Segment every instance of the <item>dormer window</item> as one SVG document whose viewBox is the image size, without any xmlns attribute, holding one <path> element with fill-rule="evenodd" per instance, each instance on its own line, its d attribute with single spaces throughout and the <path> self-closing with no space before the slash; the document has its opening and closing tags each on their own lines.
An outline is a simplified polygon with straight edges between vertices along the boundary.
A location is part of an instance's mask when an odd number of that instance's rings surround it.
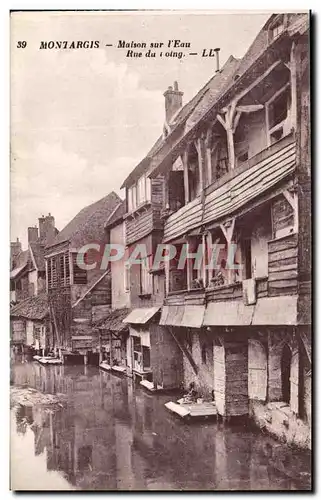
<svg viewBox="0 0 321 500">
<path fill-rule="evenodd" d="M 271 31 L 272 33 L 272 39 L 276 39 L 284 30 L 284 26 L 282 22 L 273 27 Z"/>
<path fill-rule="evenodd" d="M 269 28 L 269 38 L 270 42 L 272 42 L 280 36 L 283 32 L 286 26 L 287 22 L 287 16 L 283 14 L 276 16 L 273 21 L 270 25 Z"/>
</svg>

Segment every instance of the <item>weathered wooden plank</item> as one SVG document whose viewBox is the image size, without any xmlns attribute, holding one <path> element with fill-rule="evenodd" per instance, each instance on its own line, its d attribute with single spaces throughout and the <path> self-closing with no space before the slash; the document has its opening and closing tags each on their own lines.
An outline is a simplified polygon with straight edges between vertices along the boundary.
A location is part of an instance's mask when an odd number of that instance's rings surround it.
<svg viewBox="0 0 321 500">
<path fill-rule="evenodd" d="M 293 287 L 281 288 L 271 288 L 269 285 L 268 296 L 271 297 L 287 295 L 297 295 L 297 286 Z"/>
<path fill-rule="evenodd" d="M 297 279 L 282 279 L 273 281 L 270 282 L 269 280 L 268 287 L 269 285 L 269 290 L 272 288 L 279 288 L 296 287 L 297 285 Z"/>
<path fill-rule="evenodd" d="M 268 259 L 269 263 L 272 262 L 278 261 L 278 260 L 290 258 L 297 257 L 298 253 L 298 251 L 297 246 L 296 248 L 292 248 L 282 251 L 273 253 L 268 255 Z"/>
<path fill-rule="evenodd" d="M 187 223 L 185 222 L 190 222 L 191 219 L 194 219 L 200 216 L 202 212 L 202 207 L 200 201 L 197 206 L 191 207 L 191 209 L 183 213 L 183 214 L 178 212 L 181 212 L 179 211 L 170 216 L 167 220 L 165 224 L 165 229 L 167 232 L 175 228 L 179 225 L 183 225 Z"/>
<path fill-rule="evenodd" d="M 249 170 L 242 180 L 238 176 L 236 179 L 238 180 L 237 185 L 233 186 L 236 192 L 242 191 L 245 187 L 247 190 L 249 186 L 251 188 L 259 181 L 266 178 L 266 176 L 275 171 L 279 168 L 282 162 L 282 167 L 293 161 L 295 158 L 295 150 L 291 149 L 290 151 L 282 151 L 282 154 L 277 157 L 271 156 L 264 166 L 260 165 Z"/>
<path fill-rule="evenodd" d="M 274 270 L 283 269 L 296 269 L 298 265 L 298 258 L 297 256 L 289 258 L 283 259 L 281 259 L 273 262 L 269 262 L 268 267 L 269 265 L 269 270 L 276 269 Z"/>
<path fill-rule="evenodd" d="M 282 172 L 278 172 L 276 178 L 268 182 L 258 186 L 255 190 L 250 190 L 243 194 L 238 201 L 233 200 L 226 206 L 224 210 L 216 211 L 214 205 L 212 213 L 207 212 L 204 216 L 203 221 L 205 223 L 211 222 L 213 220 L 218 219 L 222 217 L 235 211 L 259 195 L 263 192 L 267 190 L 288 175 L 293 171 L 295 167 L 294 162 L 289 168 Z"/>
<path fill-rule="evenodd" d="M 298 278 L 298 274 L 297 270 L 285 270 L 285 271 L 280 269 L 279 271 L 272 271 L 269 274 L 268 282 L 283 280 L 293 279 L 297 279 Z"/>
<path fill-rule="evenodd" d="M 268 252 L 271 253 L 277 252 L 288 249 L 289 248 L 293 248 L 297 247 L 298 243 L 298 238 L 296 233 L 284 237 L 276 240 L 272 240 L 268 242 Z"/>
</svg>

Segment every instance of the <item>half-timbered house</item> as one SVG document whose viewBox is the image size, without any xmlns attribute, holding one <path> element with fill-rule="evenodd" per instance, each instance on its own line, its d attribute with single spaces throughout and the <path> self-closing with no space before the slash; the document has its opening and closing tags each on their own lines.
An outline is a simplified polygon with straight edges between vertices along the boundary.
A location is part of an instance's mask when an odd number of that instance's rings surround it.
<svg viewBox="0 0 321 500">
<path fill-rule="evenodd" d="M 218 413 L 224 417 L 252 414 L 256 418 L 267 410 L 265 426 L 286 437 L 296 435 L 298 428 L 309 429 L 311 415 L 310 271 L 311 267 L 310 246 L 310 128 L 308 42 L 309 19 L 307 14 L 278 14 L 270 17 L 241 61 L 230 58 L 194 101 L 186 119 L 171 128 L 153 156 L 149 175 L 152 181 L 164 176 L 162 218 L 164 222 L 163 242 L 176 246 L 177 256 L 165 264 L 165 301 L 159 324 L 168 328 L 184 355 L 184 385 L 194 382 L 203 396 L 214 394 Z M 216 268 L 210 263 L 212 245 L 220 245 Z M 177 263 L 188 243 L 187 264 L 182 268 Z"/>
<path fill-rule="evenodd" d="M 46 283 L 48 296 L 50 316 L 54 331 L 53 341 L 54 347 L 66 354 L 65 358 L 73 353 L 83 356 L 84 362 L 88 363 L 88 356 L 94 354 L 98 359 L 99 341 L 92 328 L 92 322 L 105 313 L 111 307 L 111 295 L 110 272 L 109 267 L 102 269 L 102 259 L 108 239 L 103 225 L 119 206 L 121 200 L 116 193 L 112 192 L 109 195 L 83 209 L 78 213 L 46 248 L 45 258 L 46 262 Z M 78 265 L 77 256 L 82 251 L 82 259 L 85 266 Z M 91 256 L 89 247 L 94 248 Z M 88 250 L 84 251 L 85 245 Z"/>
</svg>

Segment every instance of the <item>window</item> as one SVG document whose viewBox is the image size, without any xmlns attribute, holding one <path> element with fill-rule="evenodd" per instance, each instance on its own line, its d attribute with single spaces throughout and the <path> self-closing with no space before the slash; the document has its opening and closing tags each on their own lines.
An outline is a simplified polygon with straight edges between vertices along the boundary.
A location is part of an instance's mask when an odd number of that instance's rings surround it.
<svg viewBox="0 0 321 500">
<path fill-rule="evenodd" d="M 128 189 L 128 211 L 130 212 L 136 209 L 136 184 Z"/>
<path fill-rule="evenodd" d="M 146 175 L 141 176 L 138 181 L 138 182 L 129 188 L 128 189 L 128 211 L 131 212 L 137 209 L 139 206 L 148 201 L 151 201 L 151 182 L 150 178 L 146 177 Z"/>
<path fill-rule="evenodd" d="M 152 276 L 149 272 L 149 268 L 148 257 L 144 259 L 143 258 L 140 267 L 140 294 L 142 295 L 147 294 L 151 294 L 152 292 Z"/>
<path fill-rule="evenodd" d="M 137 188 L 137 204 L 139 205 L 146 201 L 146 179 L 145 177 L 141 177 L 138 181 Z"/>
<path fill-rule="evenodd" d="M 70 277 L 69 256 L 69 252 L 67 252 L 48 258 L 47 265 L 47 273 L 48 287 L 49 289 L 56 288 L 59 286 L 66 286 L 70 285 Z"/>
<path fill-rule="evenodd" d="M 272 35 L 272 39 L 274 39 L 278 37 L 284 30 L 284 26 L 283 23 L 278 23 L 277 25 L 273 27 L 271 31 Z"/>
<path fill-rule="evenodd" d="M 268 126 L 268 140 L 271 145 L 279 140 L 289 132 L 290 120 L 291 96 L 290 86 L 289 82 L 285 87 L 279 90 L 272 98 L 268 104 L 267 112 Z"/>
</svg>

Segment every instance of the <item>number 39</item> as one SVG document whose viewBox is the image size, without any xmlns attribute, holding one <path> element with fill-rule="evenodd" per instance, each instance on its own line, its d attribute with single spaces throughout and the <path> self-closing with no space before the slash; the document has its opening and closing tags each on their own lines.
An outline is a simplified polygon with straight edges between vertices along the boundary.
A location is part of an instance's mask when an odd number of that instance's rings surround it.
<svg viewBox="0 0 321 500">
<path fill-rule="evenodd" d="M 27 46 L 27 42 L 25 41 L 18 41 L 17 44 L 17 48 L 25 48 Z"/>
</svg>

